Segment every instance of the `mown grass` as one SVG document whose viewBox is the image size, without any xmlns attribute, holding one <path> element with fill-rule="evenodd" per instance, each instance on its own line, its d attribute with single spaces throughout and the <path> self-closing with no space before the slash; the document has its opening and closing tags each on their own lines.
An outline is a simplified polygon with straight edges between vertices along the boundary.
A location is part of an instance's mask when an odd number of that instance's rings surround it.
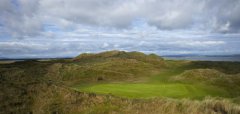
<svg viewBox="0 0 240 114">
<path fill-rule="evenodd" d="M 228 96 L 227 92 L 224 90 L 213 86 L 197 85 L 186 84 L 174 83 L 165 84 L 157 83 L 159 84 L 134 83 L 111 83 L 109 84 L 102 84 L 86 85 L 82 85 L 74 87 L 74 89 L 79 91 L 92 93 L 105 94 L 109 94 L 122 97 L 135 98 L 148 98 L 159 97 L 180 98 L 188 98 L 201 99 L 207 96 L 221 97 L 225 97 Z"/>
</svg>

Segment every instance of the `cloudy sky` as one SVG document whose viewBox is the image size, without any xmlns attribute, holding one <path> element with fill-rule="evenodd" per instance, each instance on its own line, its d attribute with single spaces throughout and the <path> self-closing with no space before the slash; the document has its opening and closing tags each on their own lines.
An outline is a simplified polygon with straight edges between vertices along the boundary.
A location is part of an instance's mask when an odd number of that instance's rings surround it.
<svg viewBox="0 0 240 114">
<path fill-rule="evenodd" d="M 72 57 L 84 52 L 98 52 L 106 50 L 114 50 L 137 51 L 148 53 L 156 53 L 160 55 L 198 54 L 203 55 L 213 55 L 236 54 L 240 54 L 240 0 L 0 0 L 0 57 L 10 57 L 14 58 L 29 57 Z"/>
</svg>

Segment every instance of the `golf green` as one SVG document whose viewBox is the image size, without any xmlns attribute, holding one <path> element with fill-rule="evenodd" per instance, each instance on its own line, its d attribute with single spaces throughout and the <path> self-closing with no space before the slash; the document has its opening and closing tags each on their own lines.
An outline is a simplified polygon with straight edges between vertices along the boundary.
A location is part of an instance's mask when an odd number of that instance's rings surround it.
<svg viewBox="0 0 240 114">
<path fill-rule="evenodd" d="M 171 83 L 167 84 L 160 84 L 162 83 L 154 84 L 149 84 L 145 83 L 141 84 L 141 83 L 136 84 L 130 83 L 109 83 L 111 84 L 106 83 L 106 84 L 85 85 L 83 85 L 74 87 L 74 89 L 78 91 L 95 93 L 100 94 L 109 94 L 117 96 L 132 98 L 145 98 L 160 97 L 181 98 L 202 98 L 208 96 L 227 96 L 226 93 L 228 93 L 224 90 L 217 87 L 211 86 L 200 85 L 182 84 L 178 83 L 172 84 Z"/>
</svg>

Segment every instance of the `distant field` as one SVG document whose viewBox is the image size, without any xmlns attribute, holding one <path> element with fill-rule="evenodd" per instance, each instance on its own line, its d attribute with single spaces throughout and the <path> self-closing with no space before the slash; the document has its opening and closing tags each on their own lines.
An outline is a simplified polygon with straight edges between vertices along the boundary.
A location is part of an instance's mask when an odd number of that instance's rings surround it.
<svg viewBox="0 0 240 114">
<path fill-rule="evenodd" d="M 80 91 L 84 92 L 88 92 L 100 94 L 111 94 L 117 96 L 132 98 L 143 98 L 162 97 L 181 98 L 194 98 L 199 99 L 203 98 L 207 96 L 215 96 L 224 97 L 228 96 L 226 91 L 222 89 L 212 86 L 197 85 L 183 84 L 176 84 L 178 83 L 170 84 L 160 84 L 162 83 L 156 84 L 143 84 L 137 83 L 133 84 L 129 83 L 113 83 L 111 84 L 106 84 L 84 85 L 74 87 L 74 89 Z"/>
<path fill-rule="evenodd" d="M 173 57 L 175 56 L 172 56 L 168 57 L 164 57 L 165 59 L 174 60 L 186 60 L 201 61 L 233 61 L 238 62 L 240 61 L 240 57 L 238 56 L 179 56 Z"/>
<path fill-rule="evenodd" d="M 6 61 L 1 61 L 0 59 L 0 64 L 8 64 L 16 62 L 14 61 L 10 61 L 12 60 Z"/>
</svg>

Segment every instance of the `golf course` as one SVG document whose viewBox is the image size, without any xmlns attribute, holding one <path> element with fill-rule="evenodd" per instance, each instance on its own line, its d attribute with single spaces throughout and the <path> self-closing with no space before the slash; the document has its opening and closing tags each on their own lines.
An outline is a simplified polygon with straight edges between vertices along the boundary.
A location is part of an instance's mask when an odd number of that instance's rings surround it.
<svg viewBox="0 0 240 114">
<path fill-rule="evenodd" d="M 179 60 L 166 60 L 155 54 L 146 54 L 139 52 L 129 52 L 113 50 L 99 53 L 84 53 L 72 59 L 55 59 L 42 61 L 34 60 L 20 61 L 0 64 L 0 85 L 3 94 L 0 94 L 1 108 L 0 113 L 11 113 L 15 112 L 22 113 L 51 113 L 76 114 L 80 113 L 95 114 L 128 113 L 148 112 L 154 114 L 158 113 L 171 114 L 185 114 L 190 112 L 193 114 L 197 113 L 202 114 L 210 113 L 217 114 L 238 114 L 240 111 L 240 62 L 197 61 Z"/>
</svg>

